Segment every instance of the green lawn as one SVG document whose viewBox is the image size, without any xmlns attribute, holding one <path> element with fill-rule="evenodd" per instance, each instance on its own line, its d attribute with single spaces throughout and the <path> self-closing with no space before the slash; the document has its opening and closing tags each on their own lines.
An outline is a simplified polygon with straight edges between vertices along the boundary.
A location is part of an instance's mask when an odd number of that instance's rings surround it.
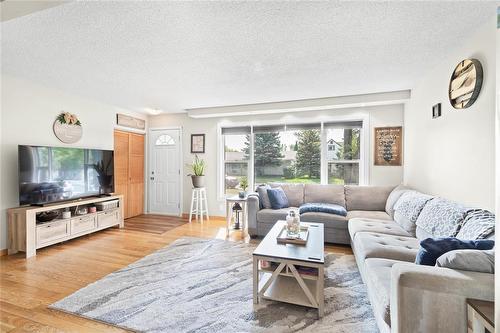
<svg viewBox="0 0 500 333">
<path fill-rule="evenodd" d="M 255 184 L 272 183 L 284 183 L 307 184 L 321 184 L 320 178 L 299 177 L 295 178 L 287 179 L 281 176 L 257 176 L 255 180 Z M 344 180 L 339 178 L 330 177 L 328 183 L 331 184 L 344 185 Z M 226 189 L 226 196 L 236 195 L 242 190 L 234 187 L 234 189 Z M 249 191 L 254 191 L 249 188 L 248 192 Z"/>
</svg>

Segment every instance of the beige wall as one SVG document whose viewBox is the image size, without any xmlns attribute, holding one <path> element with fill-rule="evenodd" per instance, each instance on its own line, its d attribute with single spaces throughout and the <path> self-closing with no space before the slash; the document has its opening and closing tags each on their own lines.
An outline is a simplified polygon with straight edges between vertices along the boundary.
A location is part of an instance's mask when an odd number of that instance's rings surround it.
<svg viewBox="0 0 500 333">
<path fill-rule="evenodd" d="M 183 202 L 183 212 L 189 212 L 189 207 L 191 191 L 191 180 L 185 175 L 189 172 L 186 167 L 192 160 L 193 156 L 190 152 L 190 134 L 206 133 L 206 153 L 200 155 L 207 163 L 206 176 L 210 215 L 224 215 L 224 204 L 217 199 L 217 129 L 218 123 L 244 123 L 249 124 L 257 122 L 277 122 L 290 123 L 302 121 L 324 121 L 336 117 L 368 117 L 370 125 L 369 162 L 369 171 L 370 185 L 396 185 L 402 182 L 403 176 L 403 167 L 389 167 L 373 166 L 373 149 L 372 145 L 373 127 L 390 126 L 403 126 L 403 105 L 389 105 L 364 108 L 357 108 L 338 110 L 299 112 L 295 113 L 238 117 L 196 119 L 188 117 L 187 114 L 177 114 L 153 116 L 149 119 L 150 128 L 160 128 L 181 126 L 183 130 L 183 154 L 184 158 L 182 162 L 184 169 L 182 173 L 184 176 L 182 180 L 184 193 Z"/>
<path fill-rule="evenodd" d="M 496 17 L 493 17 L 468 38 L 460 42 L 459 50 L 451 53 L 437 68 L 429 68 L 428 73 L 423 73 L 420 83 L 412 89 L 412 96 L 405 110 L 405 123 L 406 127 L 405 144 L 406 155 L 405 170 L 405 183 L 424 192 L 458 201 L 466 204 L 495 210 L 495 152 L 494 148 L 495 132 L 495 68 L 496 58 L 495 47 Z M 454 110 L 448 100 L 447 91 L 451 73 L 457 64 L 465 58 L 476 58 L 481 61 L 484 71 L 484 79 L 481 93 L 473 106 L 464 110 Z M 438 103 L 442 103 L 442 117 L 434 120 L 431 116 L 431 107 Z"/>
<path fill-rule="evenodd" d="M 142 116 L 137 114 L 59 91 L 21 79 L 3 75 L 1 92 L 0 153 L 0 175 L 1 179 L 0 194 L 0 249 L 6 249 L 6 209 L 18 205 L 18 192 L 17 145 L 21 144 L 63 146 L 105 149 L 113 149 L 113 132 L 117 111 L 137 116 Z M 55 117 L 62 111 L 66 111 L 76 114 L 83 124 L 83 137 L 78 143 L 70 145 L 64 144 L 57 139 L 53 133 L 52 127 Z"/>
</svg>

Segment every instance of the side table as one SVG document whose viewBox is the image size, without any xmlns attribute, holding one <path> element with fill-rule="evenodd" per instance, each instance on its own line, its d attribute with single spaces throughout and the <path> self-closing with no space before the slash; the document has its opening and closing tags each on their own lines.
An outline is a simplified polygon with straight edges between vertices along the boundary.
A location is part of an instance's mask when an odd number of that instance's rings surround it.
<svg viewBox="0 0 500 333">
<path fill-rule="evenodd" d="M 231 225 L 230 227 L 231 222 L 232 210 L 234 204 L 238 203 L 241 205 L 242 211 L 242 219 L 241 223 L 242 223 L 241 229 L 245 235 L 245 230 L 247 226 L 247 201 L 248 197 L 241 198 L 237 195 L 229 197 L 226 197 L 226 216 L 227 228 L 226 236 L 229 236 Z"/>
<path fill-rule="evenodd" d="M 487 301 L 474 299 L 466 299 L 467 306 L 468 332 L 471 333 L 482 333 L 487 332 L 494 333 L 494 309 L 495 305 L 494 302 Z"/>
</svg>

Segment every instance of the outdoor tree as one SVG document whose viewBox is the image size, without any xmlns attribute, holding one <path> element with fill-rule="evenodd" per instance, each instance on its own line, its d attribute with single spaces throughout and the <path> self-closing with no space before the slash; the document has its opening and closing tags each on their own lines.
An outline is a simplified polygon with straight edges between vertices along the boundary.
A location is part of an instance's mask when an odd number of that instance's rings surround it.
<svg viewBox="0 0 500 333">
<path fill-rule="evenodd" d="M 337 152 L 337 158 L 341 160 L 355 160 L 359 159 L 360 149 L 360 129 L 344 129 L 344 139 L 343 143 Z M 358 182 L 358 178 L 359 170 L 357 165 L 349 164 L 343 165 L 338 165 L 338 172 L 344 180 L 345 184 L 352 184 Z"/>
<path fill-rule="evenodd" d="M 260 167 L 267 166 L 277 166 L 281 165 L 281 160 L 283 157 L 281 146 L 280 133 L 259 133 L 254 135 L 254 163 L 257 175 L 263 175 Z M 245 147 L 243 150 L 247 159 L 250 154 L 250 138 L 248 135 L 245 143 Z"/>
<path fill-rule="evenodd" d="M 311 178 L 320 178 L 321 150 L 321 145 L 320 132 L 315 129 L 305 129 L 307 130 L 302 130 L 296 133 L 298 140 L 297 146 L 296 169 L 299 176 L 308 176 Z"/>
</svg>

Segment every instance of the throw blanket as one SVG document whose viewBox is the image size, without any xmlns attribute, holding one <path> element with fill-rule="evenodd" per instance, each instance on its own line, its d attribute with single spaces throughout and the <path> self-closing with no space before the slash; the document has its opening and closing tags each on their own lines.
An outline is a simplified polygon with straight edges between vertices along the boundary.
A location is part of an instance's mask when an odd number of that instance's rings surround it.
<svg viewBox="0 0 500 333">
<path fill-rule="evenodd" d="M 342 206 L 337 204 L 321 203 L 308 203 L 301 205 L 299 209 L 299 213 L 301 214 L 309 212 L 319 212 L 332 214 L 344 216 L 347 216 L 347 212 L 345 208 L 345 207 Z"/>
</svg>

